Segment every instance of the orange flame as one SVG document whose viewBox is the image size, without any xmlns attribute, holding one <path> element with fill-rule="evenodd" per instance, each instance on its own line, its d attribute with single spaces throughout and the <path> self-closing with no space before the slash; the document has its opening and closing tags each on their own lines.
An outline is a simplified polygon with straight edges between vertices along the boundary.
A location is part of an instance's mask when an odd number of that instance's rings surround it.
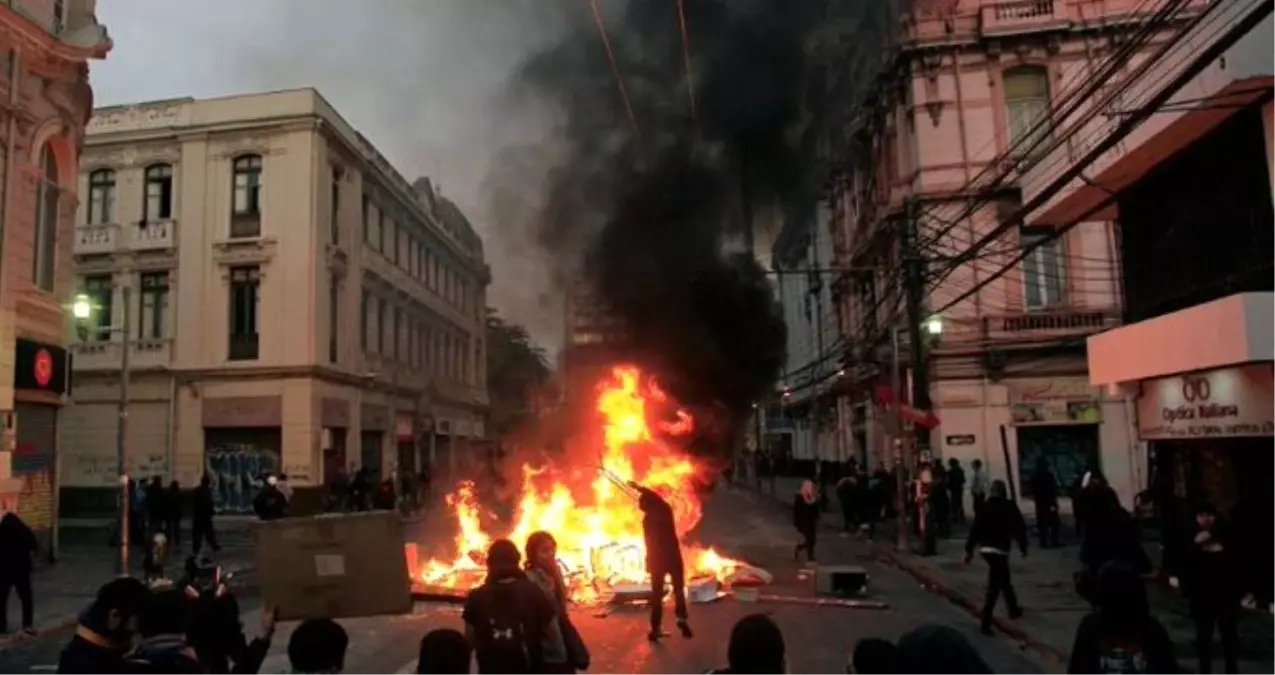
<svg viewBox="0 0 1275 675">
<path fill-rule="evenodd" d="M 582 499 L 550 470 L 524 466 L 520 500 L 507 537 L 521 547 L 531 533 L 542 530 L 551 533 L 557 541 L 559 560 L 579 600 L 617 583 L 646 583 L 642 513 L 633 497 L 593 467 L 594 478 L 580 491 L 588 494 Z M 617 366 L 600 386 L 596 407 L 603 420 L 599 465 L 620 481 L 634 481 L 662 495 L 672 507 L 677 534 L 683 538 L 702 518 L 701 503 L 692 486 L 697 467 L 693 460 L 652 432 L 650 419 L 667 411 L 668 395 L 634 366 Z M 422 565 L 417 574 L 420 581 L 433 586 L 468 587 L 482 581 L 482 555 L 493 538 L 482 529 L 481 512 L 472 482 L 464 482 L 445 500 L 457 520 L 456 558 L 448 563 L 432 560 Z M 710 549 L 686 549 L 683 556 L 693 576 L 713 575 L 721 579 L 731 570 L 742 566 Z M 695 427 L 691 414 L 676 408 L 674 422 L 655 422 L 655 427 L 668 436 L 686 435 Z"/>
</svg>

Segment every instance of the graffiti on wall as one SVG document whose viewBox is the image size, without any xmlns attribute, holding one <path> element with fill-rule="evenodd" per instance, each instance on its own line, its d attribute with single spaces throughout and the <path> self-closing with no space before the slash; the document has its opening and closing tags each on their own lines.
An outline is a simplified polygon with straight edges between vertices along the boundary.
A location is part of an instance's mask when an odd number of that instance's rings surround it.
<svg viewBox="0 0 1275 675">
<path fill-rule="evenodd" d="M 262 476 L 277 472 L 280 464 L 279 452 L 250 443 L 229 442 L 209 446 L 206 453 L 206 473 L 210 477 L 215 509 L 219 513 L 251 513 L 252 503 L 262 483 Z"/>
</svg>

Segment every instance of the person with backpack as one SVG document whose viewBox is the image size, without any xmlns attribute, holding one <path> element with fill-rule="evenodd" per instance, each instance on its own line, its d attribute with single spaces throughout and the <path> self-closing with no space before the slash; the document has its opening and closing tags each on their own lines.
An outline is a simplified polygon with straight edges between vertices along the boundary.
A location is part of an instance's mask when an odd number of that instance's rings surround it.
<svg viewBox="0 0 1275 675">
<path fill-rule="evenodd" d="M 630 480 L 628 486 L 637 492 L 639 509 L 643 512 L 643 530 L 646 549 L 646 567 L 651 579 L 650 614 L 651 631 L 648 635 L 649 641 L 658 641 L 663 635 L 661 629 L 666 577 L 671 580 L 677 625 L 684 638 L 691 638 L 693 634 L 688 622 L 688 613 L 685 592 L 685 571 L 672 510 L 669 504 L 655 492 Z"/>
<path fill-rule="evenodd" d="M 1098 575 L 1094 600 L 1095 610 L 1083 618 L 1076 632 L 1068 666 L 1067 673 L 1173 673 L 1179 671 L 1175 657 L 1173 643 L 1163 625 L 1151 615 L 1144 581 L 1136 571 L 1119 560 L 1105 566 Z"/>
<path fill-rule="evenodd" d="M 474 647 L 479 673 L 544 673 L 543 638 L 555 616 L 555 608 L 541 589 L 531 582 L 520 568 L 521 556 L 516 546 L 509 540 L 501 539 L 493 542 L 487 553 L 487 577 L 483 584 L 471 590 L 465 602 L 462 614 L 467 639 Z"/>
</svg>

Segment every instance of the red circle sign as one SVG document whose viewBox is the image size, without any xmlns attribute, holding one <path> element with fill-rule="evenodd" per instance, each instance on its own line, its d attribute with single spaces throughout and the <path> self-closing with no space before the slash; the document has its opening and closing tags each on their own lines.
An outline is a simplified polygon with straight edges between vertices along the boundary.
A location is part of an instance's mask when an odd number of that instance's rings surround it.
<svg viewBox="0 0 1275 675">
<path fill-rule="evenodd" d="M 34 362 L 33 375 L 36 382 L 42 387 L 48 386 L 53 377 L 54 369 L 53 357 L 47 349 L 40 349 L 35 356 Z"/>
</svg>

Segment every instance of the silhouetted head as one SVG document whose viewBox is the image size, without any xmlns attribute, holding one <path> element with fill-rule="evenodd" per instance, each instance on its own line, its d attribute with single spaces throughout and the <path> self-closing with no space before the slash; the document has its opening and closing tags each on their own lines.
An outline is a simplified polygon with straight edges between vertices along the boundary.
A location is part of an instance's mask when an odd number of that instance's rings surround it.
<svg viewBox="0 0 1275 675">
<path fill-rule="evenodd" d="M 426 634 L 420 641 L 417 674 L 469 673 L 472 648 L 462 633 L 453 629 L 436 629 Z"/>
<path fill-rule="evenodd" d="M 782 673 L 785 669 L 785 645 L 782 633 L 776 623 L 766 614 L 753 614 L 740 619 L 735 625 L 731 633 L 728 648 L 728 664 L 732 673 L 758 674 L 765 673 Z"/>
<path fill-rule="evenodd" d="M 330 619 L 306 619 L 292 633 L 287 650 L 292 673 L 338 673 L 342 672 L 349 641 L 348 634 L 341 625 Z"/>
<path fill-rule="evenodd" d="M 497 580 L 518 574 L 521 560 L 521 555 L 514 543 L 506 539 L 498 539 L 492 543 L 487 552 L 487 565 L 489 578 Z"/>
</svg>

